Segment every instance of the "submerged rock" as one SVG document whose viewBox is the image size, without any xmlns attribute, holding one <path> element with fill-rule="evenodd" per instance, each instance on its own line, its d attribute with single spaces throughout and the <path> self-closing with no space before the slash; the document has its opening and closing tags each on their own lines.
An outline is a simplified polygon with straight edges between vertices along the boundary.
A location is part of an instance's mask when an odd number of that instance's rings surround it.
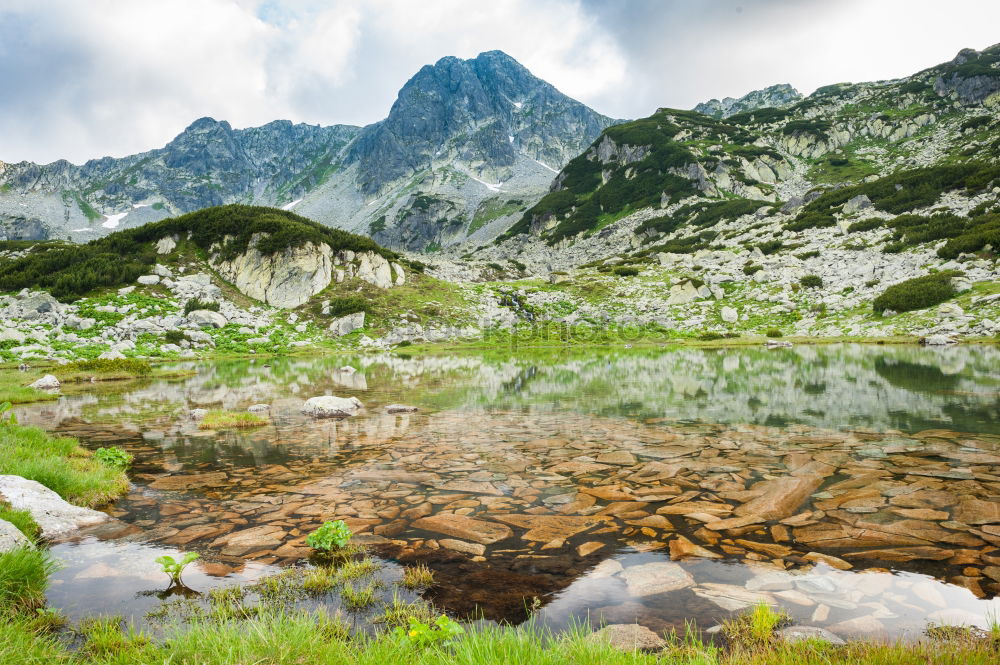
<svg viewBox="0 0 1000 665">
<path fill-rule="evenodd" d="M 65 501 L 55 492 L 38 482 L 14 475 L 0 475 L 0 498 L 4 499 L 16 510 L 27 510 L 41 529 L 41 536 L 47 539 L 54 539 L 68 535 L 82 527 L 101 523 L 110 519 L 108 515 L 97 511 L 73 505 Z"/>
<path fill-rule="evenodd" d="M 363 408 L 363 404 L 355 397 L 345 398 L 328 395 L 309 398 L 302 407 L 301 412 L 307 415 L 320 418 L 332 417 L 338 418 L 354 416 Z"/>
</svg>

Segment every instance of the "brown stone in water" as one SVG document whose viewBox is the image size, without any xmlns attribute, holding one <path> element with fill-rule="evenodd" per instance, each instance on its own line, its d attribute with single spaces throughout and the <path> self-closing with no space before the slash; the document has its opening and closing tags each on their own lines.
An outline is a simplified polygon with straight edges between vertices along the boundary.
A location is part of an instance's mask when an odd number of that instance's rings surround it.
<svg viewBox="0 0 1000 665">
<path fill-rule="evenodd" d="M 934 508 L 939 509 L 954 505 L 958 501 L 958 497 L 949 492 L 939 490 L 925 489 L 921 489 L 913 492 L 892 497 L 889 503 L 895 506 L 909 508 Z"/>
<path fill-rule="evenodd" d="M 795 477 L 786 477 L 763 481 L 754 485 L 754 489 L 764 487 L 764 493 L 735 509 L 734 514 L 740 516 L 754 515 L 762 517 L 768 520 L 780 520 L 791 516 L 801 505 L 823 482 L 823 478 L 819 476 L 799 476 Z"/>
<path fill-rule="evenodd" d="M 188 507 L 178 504 L 162 504 L 159 509 L 160 516 L 172 516 L 187 512 Z"/>
<path fill-rule="evenodd" d="M 442 547 L 467 554 L 482 556 L 485 552 L 485 546 L 481 544 L 452 539 L 441 539 L 437 542 Z"/>
<path fill-rule="evenodd" d="M 657 509 L 657 514 L 668 515 L 687 515 L 695 513 L 705 513 L 709 515 L 723 515 L 730 514 L 733 510 L 732 506 L 724 503 L 720 503 L 701 501 L 689 502 L 691 501 L 663 506 Z"/>
<path fill-rule="evenodd" d="M 596 461 L 600 463 L 626 466 L 630 466 L 636 464 L 636 457 L 631 453 L 624 450 L 618 450 L 602 453 L 596 457 Z"/>
<path fill-rule="evenodd" d="M 672 523 L 665 517 L 661 515 L 649 515 L 640 519 L 627 521 L 628 525 L 642 527 L 650 527 L 660 529 L 672 529 L 673 527 Z"/>
<path fill-rule="evenodd" d="M 579 556 L 584 557 L 589 555 L 605 547 L 605 544 L 597 541 L 588 541 L 577 546 L 576 551 Z"/>
<path fill-rule="evenodd" d="M 949 558 L 952 553 L 948 550 L 930 546 L 924 547 L 896 548 L 869 550 L 844 554 L 844 558 L 861 559 L 873 559 L 900 562 L 904 562 L 923 559 L 940 561 Z"/>
<path fill-rule="evenodd" d="M 949 516 L 948 512 L 923 508 L 895 508 L 890 511 L 903 517 L 920 520 L 948 520 Z"/>
<path fill-rule="evenodd" d="M 607 485 L 609 486 L 584 487 L 579 490 L 582 495 L 587 495 L 608 501 L 628 500 L 632 500 L 636 498 L 632 493 L 628 491 L 620 485 Z"/>
<path fill-rule="evenodd" d="M 228 477 L 226 473 L 220 471 L 197 474 L 179 475 L 174 475 L 162 477 L 151 483 L 149 487 L 160 490 L 169 491 L 178 491 L 203 487 L 218 487 L 225 486 L 228 482 Z"/>
<path fill-rule="evenodd" d="M 790 530 L 784 525 L 777 524 L 772 526 L 769 530 L 772 538 L 775 542 L 786 542 L 791 539 Z"/>
<path fill-rule="evenodd" d="M 268 525 L 264 525 L 227 534 L 211 543 L 213 547 L 222 546 L 222 554 L 237 556 L 245 555 L 252 552 L 274 548 L 280 545 L 285 535 L 283 528 Z"/>
<path fill-rule="evenodd" d="M 743 539 L 737 539 L 735 543 L 749 549 L 766 555 L 775 558 L 781 558 L 787 556 L 794 550 L 790 547 L 778 544 L 768 543 L 764 543 Z"/>
<path fill-rule="evenodd" d="M 439 513 L 439 514 L 418 519 L 412 523 L 413 527 L 447 535 L 466 540 L 470 540 L 484 545 L 494 543 L 510 537 L 514 534 L 510 528 L 504 525 L 453 514 Z"/>
<path fill-rule="evenodd" d="M 204 539 L 215 537 L 225 533 L 233 529 L 235 525 L 222 523 L 224 524 L 204 524 L 191 526 L 168 538 L 163 539 L 163 544 L 178 545 L 185 545 L 195 540 Z"/>
<path fill-rule="evenodd" d="M 813 563 L 823 563 L 837 569 L 846 570 L 853 568 L 852 564 L 840 558 L 816 552 L 809 552 L 802 558 Z"/>
<path fill-rule="evenodd" d="M 717 559 L 723 556 L 718 554 L 692 542 L 683 536 L 677 536 L 669 541 L 669 548 L 671 560 L 679 560 L 691 557 L 708 558 Z"/>
<path fill-rule="evenodd" d="M 613 502 L 597 513 L 599 515 L 620 515 L 644 508 L 648 506 L 648 502 L 626 501 Z"/>
<path fill-rule="evenodd" d="M 510 515 L 495 515 L 494 519 L 505 524 L 529 530 L 521 537 L 526 541 L 546 542 L 556 539 L 565 540 L 596 526 L 604 524 L 605 520 L 596 517 L 576 516 L 569 516 L 509 514 Z"/>
<path fill-rule="evenodd" d="M 610 465 L 586 462 L 568 461 L 547 468 L 546 471 L 550 473 L 560 474 L 579 475 L 603 470 L 611 468 Z"/>
<path fill-rule="evenodd" d="M 827 523 L 793 529 L 793 534 L 795 541 L 814 547 L 833 549 L 861 547 L 888 547 L 913 545 L 918 546 L 928 546 L 932 544 L 928 541 L 910 536 L 878 530 L 851 527 L 842 525 Z"/>
<path fill-rule="evenodd" d="M 401 517 L 407 520 L 413 520 L 430 515 L 433 510 L 432 504 L 429 502 L 425 502 L 406 510 L 401 513 Z"/>
<path fill-rule="evenodd" d="M 954 520 L 968 524 L 993 524 L 1000 523 L 1000 502 L 988 501 L 970 498 L 964 498 L 953 511 L 953 516 Z"/>
<path fill-rule="evenodd" d="M 705 528 L 716 531 L 720 531 L 732 529 L 736 529 L 765 522 L 766 520 L 760 516 L 752 515 L 750 516 L 736 517 L 724 519 L 706 523 Z"/>
</svg>

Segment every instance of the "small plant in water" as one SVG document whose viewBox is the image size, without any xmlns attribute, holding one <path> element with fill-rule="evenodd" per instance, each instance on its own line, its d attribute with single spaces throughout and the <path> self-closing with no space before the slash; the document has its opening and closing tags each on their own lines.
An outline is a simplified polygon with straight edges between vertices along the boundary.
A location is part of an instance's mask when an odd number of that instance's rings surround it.
<svg viewBox="0 0 1000 665">
<path fill-rule="evenodd" d="M 168 555 L 159 556 L 155 561 L 161 565 L 163 572 L 167 574 L 171 580 L 171 586 L 184 586 L 181 577 L 184 569 L 191 563 L 199 558 L 198 554 L 193 552 L 189 552 L 182 555 L 179 561 Z"/>
<path fill-rule="evenodd" d="M 782 610 L 775 610 L 765 603 L 761 602 L 753 606 L 751 610 L 723 623 L 723 633 L 730 642 L 747 646 L 767 644 L 773 640 L 775 630 L 788 622 L 789 616 Z"/>
<path fill-rule="evenodd" d="M 361 609 L 372 605 L 375 601 L 376 584 L 370 581 L 366 586 L 356 589 L 352 583 L 345 583 L 341 591 L 341 596 L 344 606 L 349 610 Z"/>
<path fill-rule="evenodd" d="M 416 648 L 423 648 L 433 645 L 447 646 L 459 635 L 463 634 L 464 630 L 461 625 L 445 615 L 441 615 L 431 623 L 422 622 L 415 618 L 411 618 L 408 628 L 399 627 L 395 628 L 392 634 L 395 639 L 408 646 Z"/>
<path fill-rule="evenodd" d="M 94 457 L 107 466 L 124 470 L 130 466 L 134 457 L 119 446 L 107 448 L 103 447 L 97 449 L 94 453 Z"/>
<path fill-rule="evenodd" d="M 350 529 L 343 520 L 337 520 L 326 522 L 307 537 L 306 542 L 307 545 L 321 552 L 330 552 L 345 547 L 351 539 L 352 535 Z"/>
<path fill-rule="evenodd" d="M 404 568 L 402 582 L 402 586 L 408 589 L 414 589 L 431 586 L 434 581 L 433 572 L 424 563 L 416 566 Z"/>
</svg>

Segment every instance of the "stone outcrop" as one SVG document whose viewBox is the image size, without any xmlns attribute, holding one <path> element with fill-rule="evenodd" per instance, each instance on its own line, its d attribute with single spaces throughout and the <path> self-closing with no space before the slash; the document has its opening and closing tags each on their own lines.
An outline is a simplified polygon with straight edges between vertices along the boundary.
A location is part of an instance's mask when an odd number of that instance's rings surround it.
<svg viewBox="0 0 1000 665">
<path fill-rule="evenodd" d="M 273 254 L 264 254 L 257 247 L 267 234 L 253 234 L 245 252 L 231 259 L 222 260 L 214 259 L 212 264 L 219 274 L 246 295 L 274 306 L 284 308 L 297 307 L 328 286 L 332 278 L 333 257 L 330 246 L 309 242 L 296 247 L 290 247 Z"/>
<path fill-rule="evenodd" d="M 67 536 L 82 527 L 101 523 L 111 518 L 104 513 L 73 505 L 65 501 L 55 492 L 40 483 L 14 475 L 0 475 L 0 496 L 16 510 L 27 510 L 40 528 L 42 537 L 51 540 Z"/>
<path fill-rule="evenodd" d="M 23 547 L 30 547 L 33 543 L 15 526 L 6 520 L 0 519 L 0 553 Z"/>
</svg>

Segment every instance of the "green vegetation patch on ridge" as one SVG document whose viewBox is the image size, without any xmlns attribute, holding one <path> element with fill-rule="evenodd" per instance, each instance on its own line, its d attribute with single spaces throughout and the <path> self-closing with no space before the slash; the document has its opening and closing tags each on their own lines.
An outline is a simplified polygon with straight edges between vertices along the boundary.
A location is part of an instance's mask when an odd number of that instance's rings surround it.
<svg viewBox="0 0 1000 665">
<path fill-rule="evenodd" d="M 14 291 L 24 288 L 46 288 L 59 300 L 71 301 L 97 288 L 122 286 L 132 283 L 156 262 L 157 257 L 154 245 L 159 239 L 170 236 L 186 239 L 205 252 L 215 245 L 222 259 L 232 258 L 245 251 L 254 235 L 264 234 L 255 247 L 263 254 L 270 255 L 309 243 L 328 245 L 333 250 L 371 251 L 396 261 L 398 255 L 380 246 L 369 238 L 328 227 L 291 212 L 273 208 L 233 204 L 209 208 L 111 234 L 83 245 L 68 245 L 29 255 L 0 265 L 0 291 Z"/>
<path fill-rule="evenodd" d="M 884 292 L 873 301 L 873 310 L 880 314 L 888 310 L 899 312 L 904 312 L 928 308 L 946 301 L 956 295 L 956 290 L 951 279 L 962 275 L 961 271 L 942 271 L 936 273 L 904 281 L 887 288 Z"/>
</svg>

